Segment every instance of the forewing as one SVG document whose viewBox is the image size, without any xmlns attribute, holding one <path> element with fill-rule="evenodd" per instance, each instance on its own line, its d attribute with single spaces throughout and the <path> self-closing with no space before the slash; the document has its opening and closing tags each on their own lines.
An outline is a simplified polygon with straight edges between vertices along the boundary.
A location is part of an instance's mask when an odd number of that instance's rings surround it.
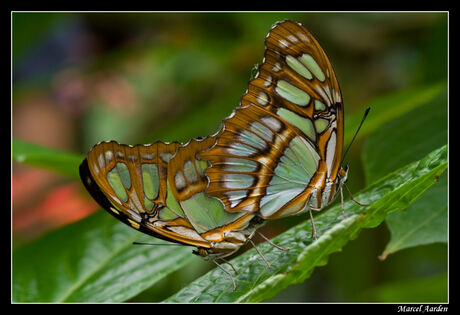
<svg viewBox="0 0 460 315">
<path fill-rule="evenodd" d="M 215 146 L 208 151 L 201 153 L 201 157 L 209 160 L 212 166 L 205 172 L 209 178 L 207 194 L 220 198 L 227 211 L 259 212 L 264 218 L 274 218 L 297 213 L 303 209 L 311 191 L 315 188 L 321 189 L 327 180 L 334 181 L 340 164 L 343 138 L 343 115 L 341 93 L 335 74 L 326 54 L 313 36 L 299 23 L 291 21 L 284 21 L 275 25 L 267 36 L 264 60 L 255 78 L 249 82 L 248 90 L 243 96 L 240 105 L 230 117 L 226 119 Z"/>
</svg>

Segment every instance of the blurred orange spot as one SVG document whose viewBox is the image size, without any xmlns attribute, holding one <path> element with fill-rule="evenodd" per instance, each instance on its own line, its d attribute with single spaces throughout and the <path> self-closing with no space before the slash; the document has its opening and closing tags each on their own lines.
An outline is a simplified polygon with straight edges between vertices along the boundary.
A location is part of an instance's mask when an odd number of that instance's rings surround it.
<svg viewBox="0 0 460 315">
<path fill-rule="evenodd" d="M 18 212 L 13 212 L 13 230 L 20 238 L 27 239 L 33 238 L 46 232 L 51 229 L 77 221 L 89 215 L 99 208 L 98 204 L 89 198 L 84 197 L 79 183 L 70 183 L 55 188 L 46 193 L 44 197 L 36 203 Z"/>
</svg>

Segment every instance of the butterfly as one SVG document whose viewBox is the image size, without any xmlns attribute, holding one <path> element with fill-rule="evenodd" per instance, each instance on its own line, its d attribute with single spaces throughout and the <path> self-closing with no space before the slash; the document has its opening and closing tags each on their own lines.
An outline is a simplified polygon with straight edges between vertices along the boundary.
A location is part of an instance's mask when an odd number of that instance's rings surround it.
<svg viewBox="0 0 460 315">
<path fill-rule="evenodd" d="M 314 36 L 299 23 L 289 20 L 285 20 L 274 25 L 265 39 L 265 50 L 264 59 L 254 79 L 249 82 L 247 91 L 242 98 L 240 104 L 228 118 L 223 121 L 223 126 L 217 137 L 217 143 L 209 149 L 199 154 L 198 157 L 209 161 L 212 165 L 205 172 L 209 180 L 206 194 L 219 199 L 229 213 L 245 212 L 257 215 L 264 219 L 277 219 L 309 211 L 313 227 L 312 232 L 316 239 L 316 231 L 311 211 L 323 209 L 335 199 L 347 179 L 348 167 L 341 167 L 344 126 L 344 114 L 342 96 L 336 75 L 328 57 Z"/>
<path fill-rule="evenodd" d="M 111 214 L 131 227 L 149 235 L 172 242 L 197 247 L 194 254 L 211 258 L 224 271 L 216 261 L 232 254 L 251 239 L 266 219 L 276 219 L 309 211 L 312 220 L 314 237 L 316 233 L 311 211 L 320 210 L 333 201 L 347 179 L 348 167 L 341 167 L 344 123 L 342 98 L 336 75 L 328 58 L 316 39 L 300 23 L 286 20 L 274 25 L 265 39 L 265 55 L 256 75 L 249 83 L 239 105 L 229 117 L 223 121 L 222 127 L 215 135 L 202 139 L 194 139 L 185 144 L 156 142 L 148 145 L 125 145 L 112 141 L 102 142 L 94 146 L 80 166 L 80 176 L 86 188 L 97 202 Z"/>
</svg>

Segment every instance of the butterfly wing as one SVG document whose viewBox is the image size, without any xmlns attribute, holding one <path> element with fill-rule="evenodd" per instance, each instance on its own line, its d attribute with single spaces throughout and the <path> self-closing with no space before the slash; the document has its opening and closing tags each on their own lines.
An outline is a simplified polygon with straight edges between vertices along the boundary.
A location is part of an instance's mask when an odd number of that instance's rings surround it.
<svg viewBox="0 0 460 315">
<path fill-rule="evenodd" d="M 275 25 L 266 38 L 264 60 L 257 75 L 249 84 L 247 92 L 243 96 L 240 105 L 229 118 L 225 119 L 216 145 L 198 156 L 210 161 L 212 165 L 206 172 L 210 182 L 205 192 L 211 196 L 219 198 L 229 212 L 239 211 L 256 212 L 264 218 L 277 218 L 298 213 L 304 210 L 307 202 L 314 207 L 320 208 L 332 200 L 337 190 L 337 173 L 340 167 L 343 138 L 343 114 L 341 94 L 335 73 L 324 51 L 314 37 L 299 23 L 287 20 Z"/>
<path fill-rule="evenodd" d="M 171 160 L 168 165 L 168 183 L 170 183 L 171 190 L 182 210 L 196 231 L 205 239 L 222 242 L 225 238 L 224 233 L 233 231 L 245 229 L 248 225 L 253 216 L 244 212 L 231 213 L 226 211 L 218 199 L 209 196 L 204 193 L 207 186 L 208 182 L 205 172 L 209 165 L 208 161 L 196 159 L 196 154 L 205 148 L 207 149 L 214 145 L 216 141 L 216 136 L 212 136 L 201 140 L 191 140 L 186 146 L 180 147 L 176 154 Z"/>
<path fill-rule="evenodd" d="M 205 194 L 204 191 L 208 182 L 204 172 L 209 165 L 207 161 L 195 159 L 196 154 L 211 147 L 216 141 L 215 136 L 199 140 L 195 139 L 184 145 L 176 142 L 168 143 L 157 142 L 150 145 L 138 145 L 134 146 L 122 145 L 114 141 L 99 143 L 90 151 L 80 167 L 80 175 L 85 186 L 96 201 L 107 211 L 126 224 L 149 235 L 170 241 L 209 249 L 206 253 L 225 255 L 238 249 L 246 240 L 246 234 L 250 233 L 254 225 L 250 223 L 254 215 L 246 213 L 228 213 L 218 200 Z M 244 231 L 237 234 L 233 231 Z"/>
<path fill-rule="evenodd" d="M 157 142 L 150 145 L 141 145 L 131 146 L 119 144 L 114 141 L 100 143 L 94 146 L 80 166 L 80 176 L 85 186 L 95 200 L 108 212 L 126 224 L 140 231 L 155 237 L 178 243 L 200 247 L 211 248 L 210 243 L 204 240 L 195 230 L 175 200 L 174 196 L 167 182 L 167 168 L 169 162 L 180 146 L 178 142 L 168 143 Z"/>
</svg>

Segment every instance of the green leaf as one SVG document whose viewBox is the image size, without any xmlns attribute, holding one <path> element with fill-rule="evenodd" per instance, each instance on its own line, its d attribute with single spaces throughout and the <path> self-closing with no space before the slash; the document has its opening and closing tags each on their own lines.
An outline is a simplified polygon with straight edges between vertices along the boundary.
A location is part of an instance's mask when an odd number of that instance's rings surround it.
<svg viewBox="0 0 460 315">
<path fill-rule="evenodd" d="M 417 200 L 406 209 L 402 211 L 389 215 L 386 220 L 389 229 L 391 233 L 391 239 L 380 258 L 385 260 L 388 255 L 409 247 L 434 243 L 437 242 L 447 242 L 447 174 L 443 174 L 440 178 L 439 183 L 431 187 Z"/>
<path fill-rule="evenodd" d="M 115 302 L 124 301 L 136 295 L 174 271 L 188 264 L 194 257 L 189 246 L 138 246 L 132 245 L 133 241 L 151 242 L 151 237 L 142 234 L 128 227 L 103 211 L 99 211 L 95 214 L 76 223 L 51 232 L 35 242 L 13 251 L 13 301 L 18 302 Z M 172 244 L 159 240 L 155 240 L 155 243 Z"/>
<path fill-rule="evenodd" d="M 51 170 L 74 179 L 79 179 L 78 168 L 79 164 L 83 161 L 84 157 L 80 155 L 68 153 L 48 148 L 38 145 L 30 143 L 17 139 L 13 139 L 12 149 L 13 147 L 13 161 L 19 163 L 35 166 Z"/>
<path fill-rule="evenodd" d="M 417 160 L 435 148 L 447 143 L 447 90 L 443 89 L 442 93 L 425 104 L 390 122 L 380 127 L 368 138 L 364 148 L 364 168 L 367 181 L 371 182 L 392 171 L 410 162 Z M 447 242 L 447 176 L 442 176 L 438 184 L 428 190 L 423 197 L 412 204 L 404 211 L 393 213 L 388 216 L 386 221 L 391 234 L 391 239 L 380 258 L 385 259 L 387 255 L 408 247 L 436 242 Z"/>
<path fill-rule="evenodd" d="M 257 247 L 273 267 L 269 270 L 253 248 L 231 261 L 239 273 L 234 276 L 238 286 L 236 291 L 232 292 L 232 282 L 226 274 L 217 268 L 192 283 L 173 296 L 167 299 L 166 302 L 257 302 L 270 298 L 289 285 L 302 282 L 310 276 L 315 267 L 327 264 L 329 255 L 340 250 L 350 240 L 356 238 L 361 228 L 370 228 L 378 226 L 385 218 L 388 213 L 406 208 L 437 180 L 447 167 L 447 146 L 443 146 L 429 154 L 424 159 L 410 164 L 390 174 L 368 187 L 355 198 L 361 202 L 371 204 L 367 208 L 361 207 L 351 201 L 345 203 L 345 208 L 348 218 L 341 220 L 340 204 L 326 211 L 321 213 L 315 217 L 315 224 L 320 236 L 317 241 L 312 242 L 311 236 L 311 224 L 307 220 L 272 240 L 281 247 L 291 247 L 288 252 L 278 250 L 265 242 Z"/>
</svg>

